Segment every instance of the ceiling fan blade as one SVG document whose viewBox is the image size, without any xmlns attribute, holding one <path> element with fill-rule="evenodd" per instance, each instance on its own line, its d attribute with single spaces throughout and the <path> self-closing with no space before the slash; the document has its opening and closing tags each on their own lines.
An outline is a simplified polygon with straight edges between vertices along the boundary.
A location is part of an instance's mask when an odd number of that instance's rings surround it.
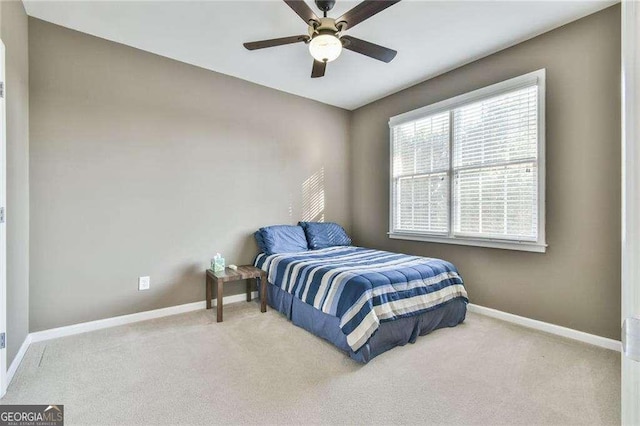
<svg viewBox="0 0 640 426">
<path fill-rule="evenodd" d="M 249 50 L 253 50 L 266 48 L 289 44 L 301 42 L 305 42 L 310 38 L 305 35 L 300 35 L 298 36 L 293 36 L 259 41 L 253 42 L 243 43 L 244 47 Z"/>
<path fill-rule="evenodd" d="M 341 37 L 344 48 L 367 56 L 387 63 L 394 59 L 397 54 L 397 51 L 363 40 L 350 36 L 345 36 Z"/>
<path fill-rule="evenodd" d="M 310 20 L 319 21 L 319 19 L 309 6 L 302 0 L 284 0 L 286 4 L 308 24 Z"/>
<path fill-rule="evenodd" d="M 323 77 L 325 74 L 326 67 L 327 63 L 323 61 L 320 61 L 314 60 L 312 69 L 311 78 L 316 78 Z"/>
<path fill-rule="evenodd" d="M 401 0 L 365 0 L 334 21 L 337 23 L 340 22 L 346 22 L 348 28 L 352 28 L 356 25 L 395 4 Z"/>
</svg>

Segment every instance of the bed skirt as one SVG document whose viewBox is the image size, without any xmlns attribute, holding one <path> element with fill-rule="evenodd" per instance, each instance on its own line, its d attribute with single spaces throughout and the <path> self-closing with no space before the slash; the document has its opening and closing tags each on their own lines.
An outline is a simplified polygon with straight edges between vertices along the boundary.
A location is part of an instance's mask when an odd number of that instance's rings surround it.
<svg viewBox="0 0 640 426">
<path fill-rule="evenodd" d="M 462 298 L 453 299 L 428 311 L 418 315 L 381 323 L 379 328 L 366 344 L 355 353 L 349 346 L 346 337 L 339 326 L 340 319 L 320 311 L 278 287 L 268 283 L 267 288 L 268 292 L 267 296 L 268 304 L 283 314 L 296 325 L 318 336 L 327 340 L 343 351 L 347 352 L 350 357 L 357 362 L 366 363 L 375 357 L 392 348 L 415 342 L 418 336 L 425 335 L 436 329 L 447 327 L 453 327 L 463 322 L 466 315 L 466 300 Z"/>
</svg>

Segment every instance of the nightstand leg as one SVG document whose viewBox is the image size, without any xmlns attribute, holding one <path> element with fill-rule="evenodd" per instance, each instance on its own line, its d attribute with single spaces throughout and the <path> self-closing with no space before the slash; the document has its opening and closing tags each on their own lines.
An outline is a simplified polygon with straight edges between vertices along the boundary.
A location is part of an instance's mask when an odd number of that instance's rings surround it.
<svg viewBox="0 0 640 426">
<path fill-rule="evenodd" d="M 261 308 L 261 312 L 266 312 L 267 298 L 267 280 L 266 275 L 262 275 L 260 278 L 260 286 Z"/>
<path fill-rule="evenodd" d="M 217 281 L 217 322 L 222 322 L 223 320 L 223 286 L 224 282 L 222 281 Z"/>
<path fill-rule="evenodd" d="M 206 281 L 205 285 L 206 291 L 206 309 L 211 309 L 212 301 L 212 281 L 208 274 L 206 276 Z"/>
<path fill-rule="evenodd" d="M 246 282 L 246 301 L 249 302 L 251 301 L 251 295 L 253 279 L 247 279 Z"/>
</svg>

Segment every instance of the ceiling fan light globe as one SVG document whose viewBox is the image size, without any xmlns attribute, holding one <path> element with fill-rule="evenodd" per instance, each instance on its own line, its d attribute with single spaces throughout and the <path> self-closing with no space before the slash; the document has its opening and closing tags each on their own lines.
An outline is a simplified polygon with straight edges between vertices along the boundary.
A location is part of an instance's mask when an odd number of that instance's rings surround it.
<svg viewBox="0 0 640 426">
<path fill-rule="evenodd" d="M 330 34 L 321 34 L 314 37 L 309 43 L 309 50 L 314 59 L 324 62 L 330 62 L 338 58 L 342 50 L 342 44 L 339 38 Z"/>
</svg>

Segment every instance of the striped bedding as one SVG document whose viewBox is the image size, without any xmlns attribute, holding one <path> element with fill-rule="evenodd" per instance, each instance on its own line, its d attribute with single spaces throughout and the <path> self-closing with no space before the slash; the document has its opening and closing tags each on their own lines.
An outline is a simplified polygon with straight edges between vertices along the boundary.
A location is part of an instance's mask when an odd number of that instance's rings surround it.
<svg viewBox="0 0 640 426">
<path fill-rule="evenodd" d="M 347 342 L 354 352 L 364 346 L 382 323 L 404 317 L 414 316 L 435 308 L 457 298 L 468 300 L 463 281 L 454 265 L 443 260 L 401 254 L 350 246 L 342 246 L 304 252 L 268 255 L 259 254 L 254 264 L 268 273 L 268 281 L 297 298 L 323 312 L 340 319 L 340 328 L 347 338 Z"/>
</svg>

